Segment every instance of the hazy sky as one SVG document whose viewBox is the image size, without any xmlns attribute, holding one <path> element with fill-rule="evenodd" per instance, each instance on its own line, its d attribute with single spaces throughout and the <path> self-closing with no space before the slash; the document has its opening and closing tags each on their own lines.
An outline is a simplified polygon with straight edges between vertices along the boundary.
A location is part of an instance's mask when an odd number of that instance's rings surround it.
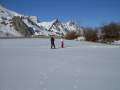
<svg viewBox="0 0 120 90">
<path fill-rule="evenodd" d="M 41 21 L 49 21 L 53 19 L 58 18 L 63 21 L 74 20 L 81 24 L 79 25 L 86 26 L 91 26 L 93 27 L 101 25 L 108 22 L 115 21 L 117 22 L 120 21 L 120 0 L 0 0 L 0 3 L 7 7 L 8 8 L 20 13 L 27 15 L 33 15 L 38 16 Z"/>
</svg>

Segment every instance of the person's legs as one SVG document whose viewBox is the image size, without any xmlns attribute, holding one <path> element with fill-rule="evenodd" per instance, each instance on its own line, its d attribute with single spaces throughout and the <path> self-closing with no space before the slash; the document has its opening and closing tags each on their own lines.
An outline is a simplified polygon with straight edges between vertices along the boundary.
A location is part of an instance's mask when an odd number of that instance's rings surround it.
<svg viewBox="0 0 120 90">
<path fill-rule="evenodd" d="M 51 48 L 53 48 L 53 44 L 51 42 Z"/>
<path fill-rule="evenodd" d="M 64 46 L 63 45 L 63 41 L 62 44 L 62 49 Z"/>
<path fill-rule="evenodd" d="M 54 43 L 51 43 L 51 48 L 56 48 Z"/>
<path fill-rule="evenodd" d="M 56 48 L 55 45 L 56 44 L 53 44 L 54 48 Z"/>
<path fill-rule="evenodd" d="M 55 45 L 54 41 L 52 41 L 51 44 L 51 48 L 56 48 Z"/>
<path fill-rule="evenodd" d="M 61 48 L 64 48 L 64 42 L 61 42 Z"/>
<path fill-rule="evenodd" d="M 51 47 L 52 49 L 52 45 L 51 43 Z"/>
</svg>

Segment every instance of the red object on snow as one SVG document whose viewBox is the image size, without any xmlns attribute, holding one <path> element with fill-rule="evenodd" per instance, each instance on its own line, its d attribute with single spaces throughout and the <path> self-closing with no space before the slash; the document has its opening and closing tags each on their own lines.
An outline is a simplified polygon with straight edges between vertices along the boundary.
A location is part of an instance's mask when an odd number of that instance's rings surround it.
<svg viewBox="0 0 120 90">
<path fill-rule="evenodd" d="M 65 39 L 61 38 L 61 48 L 64 48 L 64 40 Z"/>
</svg>

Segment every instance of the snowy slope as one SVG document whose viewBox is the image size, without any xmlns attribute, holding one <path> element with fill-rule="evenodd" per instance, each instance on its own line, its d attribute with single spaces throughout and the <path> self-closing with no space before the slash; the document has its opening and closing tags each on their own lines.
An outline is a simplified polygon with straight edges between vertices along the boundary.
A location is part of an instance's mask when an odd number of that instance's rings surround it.
<svg viewBox="0 0 120 90">
<path fill-rule="evenodd" d="M 12 26 L 11 21 L 11 19 L 15 16 L 20 16 L 22 15 L 15 12 L 5 8 L 1 5 L 0 6 L 0 30 L 1 34 L 0 32 L 0 37 L 4 37 L 11 36 L 9 37 L 16 36 L 23 36 L 15 30 L 14 26 Z"/>
<path fill-rule="evenodd" d="M 60 45 L 60 40 L 56 40 L 56 45 L 57 49 L 50 49 L 50 41 L 47 39 L 10 39 L 4 40 L 0 40 L 0 90 L 120 90 L 120 54 L 119 56 L 120 51 L 120 47 L 118 46 L 113 46 L 101 44 L 87 42 L 67 41 L 65 39 L 65 48 L 58 48 Z"/>
<path fill-rule="evenodd" d="M 19 17 L 17 16 L 21 17 L 21 21 L 25 22 L 23 23 L 26 24 L 29 29 L 29 27 L 32 28 L 34 30 L 35 34 L 39 34 L 38 35 L 42 33 L 43 32 L 40 32 L 42 28 L 41 29 L 38 25 L 37 27 L 37 18 L 34 16 L 25 16 L 17 13 L 8 9 L 7 9 L 0 5 L 0 32 L 2 32 L 0 35 L 0 37 L 5 37 L 6 36 L 7 38 L 8 34 L 9 34 L 14 37 L 15 35 L 15 37 L 19 37 L 24 36 L 22 34 L 15 29 L 15 27 L 12 22 L 13 22 L 12 19 L 12 18 L 16 16 Z M 38 32 L 36 32 L 37 29 Z"/>
<path fill-rule="evenodd" d="M 14 16 L 22 16 L 22 15 L 15 12 L 6 8 L 4 8 L 1 4 L 0 6 L 0 18 L 3 17 L 10 19 L 11 18 Z"/>
<path fill-rule="evenodd" d="M 1 34 L 0 32 L 0 37 L 11 37 L 16 36 L 17 37 L 21 37 L 22 35 L 16 31 L 14 27 L 9 24 L 7 25 L 0 25 L 0 30 Z"/>
</svg>

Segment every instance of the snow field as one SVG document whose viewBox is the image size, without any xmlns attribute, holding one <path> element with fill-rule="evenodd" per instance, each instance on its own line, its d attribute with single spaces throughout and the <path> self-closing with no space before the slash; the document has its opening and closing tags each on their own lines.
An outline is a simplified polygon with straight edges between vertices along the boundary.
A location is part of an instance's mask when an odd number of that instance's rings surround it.
<svg viewBox="0 0 120 90">
<path fill-rule="evenodd" d="M 119 52 L 120 54 L 120 47 L 112 45 L 113 46 L 95 43 L 74 41 L 65 40 L 65 48 L 60 48 L 60 40 L 55 41 L 57 49 L 50 49 L 50 43 L 49 39 L 0 39 L 0 90 L 119 90 L 120 88 L 120 57 Z"/>
</svg>

